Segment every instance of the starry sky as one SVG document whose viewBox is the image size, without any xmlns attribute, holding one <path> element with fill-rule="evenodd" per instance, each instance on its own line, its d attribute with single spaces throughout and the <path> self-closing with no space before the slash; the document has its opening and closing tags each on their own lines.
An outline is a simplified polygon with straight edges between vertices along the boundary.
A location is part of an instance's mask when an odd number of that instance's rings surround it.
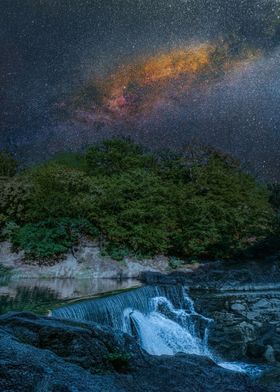
<svg viewBox="0 0 280 392">
<path fill-rule="evenodd" d="M 130 137 L 152 149 L 173 148 L 181 151 L 188 144 L 209 144 L 240 159 L 244 167 L 261 179 L 272 181 L 280 180 L 280 0 L 0 0 L 0 96 L 1 102 L 0 125 L 0 148 L 10 149 L 22 163 L 33 163 L 45 159 L 61 151 L 76 151 L 107 137 L 124 135 Z"/>
</svg>

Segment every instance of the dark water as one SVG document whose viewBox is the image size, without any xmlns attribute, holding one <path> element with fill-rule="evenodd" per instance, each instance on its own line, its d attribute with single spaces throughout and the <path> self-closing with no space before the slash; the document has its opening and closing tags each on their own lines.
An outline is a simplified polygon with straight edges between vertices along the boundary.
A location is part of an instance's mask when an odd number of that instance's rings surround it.
<svg viewBox="0 0 280 392">
<path fill-rule="evenodd" d="M 82 299 L 91 298 L 97 296 L 105 296 L 113 292 L 117 292 L 121 290 L 126 290 L 140 285 L 139 281 L 133 280 L 120 281 L 108 279 L 84 279 L 80 280 L 72 279 L 28 279 L 12 280 L 7 277 L 2 277 L 0 280 L 0 314 L 15 310 L 29 310 L 41 314 L 47 314 L 49 310 L 55 309 L 56 307 L 68 304 L 73 301 Z"/>
</svg>

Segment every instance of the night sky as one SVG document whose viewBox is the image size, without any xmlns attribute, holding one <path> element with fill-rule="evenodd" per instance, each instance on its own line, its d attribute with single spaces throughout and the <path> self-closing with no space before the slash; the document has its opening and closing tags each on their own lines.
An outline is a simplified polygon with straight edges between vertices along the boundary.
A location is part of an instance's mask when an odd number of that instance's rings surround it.
<svg viewBox="0 0 280 392">
<path fill-rule="evenodd" d="M 22 163 L 37 162 L 63 150 L 79 150 L 105 137 L 123 135 L 131 137 L 152 149 L 173 148 L 180 150 L 188 143 L 210 144 L 239 158 L 244 166 L 260 178 L 272 181 L 280 179 L 280 0 L 66 0 L 0 0 L 0 34 L 1 46 L 0 69 L 1 128 L 0 147 L 11 150 Z"/>
</svg>

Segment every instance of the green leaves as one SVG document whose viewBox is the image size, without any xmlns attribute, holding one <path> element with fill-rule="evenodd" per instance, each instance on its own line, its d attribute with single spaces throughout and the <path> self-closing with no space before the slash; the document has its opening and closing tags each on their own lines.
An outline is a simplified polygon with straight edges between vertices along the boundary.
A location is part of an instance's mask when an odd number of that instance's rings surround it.
<svg viewBox="0 0 280 392">
<path fill-rule="evenodd" d="M 167 240 L 173 223 L 171 218 L 172 212 L 168 205 L 169 201 L 169 188 L 165 186 L 157 175 L 146 171 L 142 169 L 136 169 L 117 175 L 112 176 L 102 181 L 103 192 L 97 200 L 95 206 L 98 213 L 95 214 L 94 218 L 98 225 L 105 234 L 109 241 L 119 245 L 129 247 L 133 252 L 147 255 L 166 252 L 168 248 L 169 244 Z"/>
<path fill-rule="evenodd" d="M 106 140 L 100 144 L 89 149 L 85 156 L 87 171 L 91 175 L 100 175 L 107 176 L 121 173 L 138 168 L 145 168 L 150 169 L 153 165 L 154 159 L 152 155 L 143 153 L 142 148 L 128 140 L 124 139 L 112 139 L 110 140 Z"/>
<path fill-rule="evenodd" d="M 6 152 L 1 152 L 0 150 L 0 177 L 11 177 L 15 175 L 17 170 L 17 163 L 15 160 L 12 156 L 12 155 Z"/>
<path fill-rule="evenodd" d="M 33 194 L 33 190 L 32 183 L 29 177 L 22 175 L 18 175 L 14 177 L 4 181 L 0 181 L 0 217 L 2 216 L 3 221 L 7 221 L 11 220 L 20 223 L 26 222 L 29 218 L 30 204 L 31 198 Z M 0 222 L 1 224 L 1 217 Z"/>
<path fill-rule="evenodd" d="M 31 179 L 34 188 L 30 205 L 30 216 L 33 220 L 64 217 L 65 216 L 78 217 L 85 216 L 85 209 L 82 202 L 89 191 L 90 187 L 90 183 L 89 179 L 82 171 L 66 167 L 63 165 L 49 163 L 47 165 L 39 167 L 33 171 Z"/>
<path fill-rule="evenodd" d="M 178 219 L 181 227 L 180 231 L 174 233 L 174 245 L 180 255 L 185 255 L 214 258 L 219 257 L 233 257 L 236 252 L 246 249 L 252 240 L 258 241 L 271 232 L 273 213 L 269 204 L 266 190 L 249 176 L 241 172 L 239 168 L 231 164 L 222 157 L 213 153 L 204 165 L 196 164 L 192 169 L 192 181 L 186 185 L 180 188 L 180 207 Z"/>
<path fill-rule="evenodd" d="M 158 254 L 172 255 L 181 258 L 229 258 L 262 240 L 272 232 L 275 215 L 269 203 L 267 190 L 250 176 L 242 172 L 237 163 L 229 157 L 208 148 L 189 146 L 182 155 L 165 152 L 153 156 L 144 152 L 142 148 L 127 140 L 114 139 L 105 141 L 89 149 L 85 155 L 66 154 L 31 170 L 23 175 L 18 175 L 6 182 L 0 182 L 0 217 L 6 226 L 8 221 L 13 221 L 20 226 L 13 238 L 14 245 L 25 249 L 31 256 L 49 257 L 63 253 L 77 241 L 82 233 L 97 236 L 97 227 L 101 235 L 103 249 L 119 260 L 128 255 L 152 256 Z M 274 199 L 279 198 L 275 191 Z"/>
<path fill-rule="evenodd" d="M 38 258 L 49 259 L 60 255 L 68 251 L 69 248 L 78 242 L 79 237 L 82 233 L 96 238 L 99 234 L 98 230 L 86 220 L 64 218 L 59 220 L 51 219 L 33 224 L 31 223 L 24 225 L 13 230 L 10 236 L 12 242 L 15 247 L 24 249 L 27 258 Z"/>
</svg>

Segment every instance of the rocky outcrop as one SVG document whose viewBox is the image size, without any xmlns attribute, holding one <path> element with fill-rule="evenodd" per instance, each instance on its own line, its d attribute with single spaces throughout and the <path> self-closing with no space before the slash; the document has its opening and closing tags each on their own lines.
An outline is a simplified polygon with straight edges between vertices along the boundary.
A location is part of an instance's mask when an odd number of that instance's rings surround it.
<svg viewBox="0 0 280 392">
<path fill-rule="evenodd" d="M 49 263 L 52 265 L 45 265 L 39 262 L 30 262 L 26 260 L 22 251 L 18 253 L 13 252 L 10 242 L 0 242 L 0 264 L 11 269 L 12 278 L 16 279 L 23 278 L 42 278 L 46 279 L 57 278 L 80 278 L 103 279 L 136 279 L 140 277 L 142 273 L 149 271 L 166 273 L 170 271 L 168 258 L 161 256 L 150 259 L 143 259 L 139 260 L 127 257 L 121 262 L 115 260 L 109 257 L 103 256 L 98 245 L 92 242 L 83 240 L 80 245 L 75 248 L 61 260 L 55 263 Z"/>
<path fill-rule="evenodd" d="M 209 336 L 209 344 L 222 356 L 233 360 L 240 359 L 242 360 L 247 359 L 257 362 L 265 362 L 272 363 L 280 361 L 280 290 L 276 291 L 268 290 L 243 291 L 212 293 L 207 293 L 195 290 L 191 292 L 196 299 L 196 308 L 215 321 L 211 325 Z"/>
<path fill-rule="evenodd" d="M 218 390 L 222 392 L 260 392 L 277 391 L 277 385 L 273 387 L 266 387 L 251 380 L 244 374 L 233 372 L 219 367 L 210 360 L 204 357 L 185 355 L 179 355 L 172 357 L 153 357 L 143 352 L 133 339 L 127 335 L 96 324 L 67 322 L 50 318 L 40 318 L 31 313 L 11 313 L 0 317 L 0 390 L 4 392 L 28 392 L 32 391 L 49 392 L 152 392 L 210 392 Z"/>
<path fill-rule="evenodd" d="M 168 275 L 152 271 L 142 271 L 141 279 L 144 283 L 151 284 L 183 284 L 194 289 L 214 291 L 251 291 L 264 289 L 265 290 L 271 290 L 280 289 L 280 257 L 277 256 L 257 261 L 227 261 L 205 262 L 201 264 L 195 269 L 184 271 L 176 271 Z"/>
<path fill-rule="evenodd" d="M 202 265 L 192 273 L 176 272 L 169 275 L 152 272 L 144 273 L 142 277 L 143 282 L 158 284 L 182 284 L 188 287 L 191 295 L 195 301 L 195 305 L 198 312 L 214 320 L 209 331 L 209 345 L 222 357 L 233 360 L 251 360 L 255 362 L 262 362 L 273 363 L 280 362 L 280 260 L 276 257 L 257 262 L 227 263 L 219 262 Z"/>
</svg>

